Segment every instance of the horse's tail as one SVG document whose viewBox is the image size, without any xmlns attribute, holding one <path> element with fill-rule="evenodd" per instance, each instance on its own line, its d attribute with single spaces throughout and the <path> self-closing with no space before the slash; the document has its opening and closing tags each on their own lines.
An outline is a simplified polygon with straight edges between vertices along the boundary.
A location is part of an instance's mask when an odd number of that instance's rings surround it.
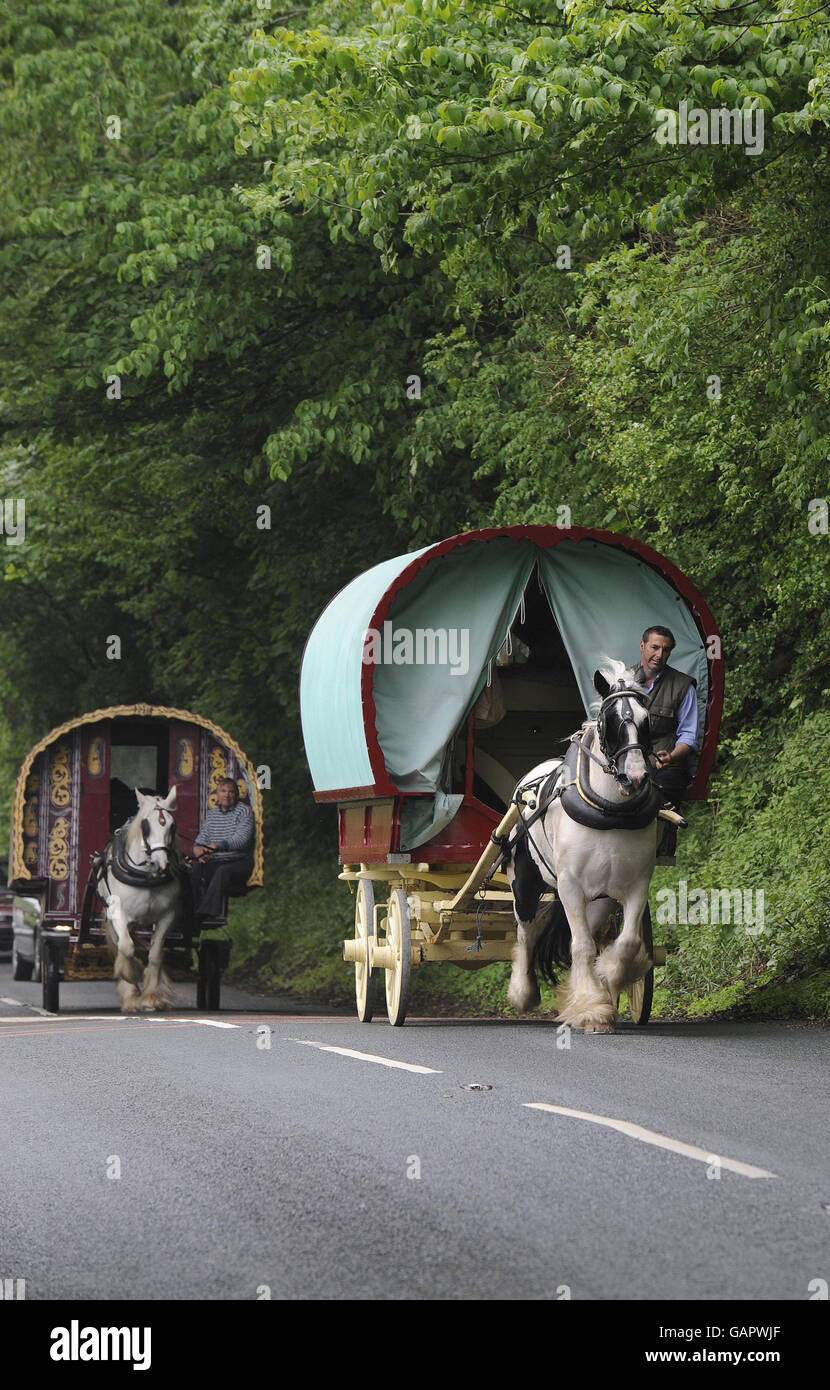
<svg viewBox="0 0 830 1390">
<path fill-rule="evenodd" d="M 554 967 L 569 968 L 571 964 L 571 934 L 567 916 L 560 900 L 556 897 L 547 920 L 536 940 L 531 961 L 531 968 L 539 971 L 545 980 L 552 984 L 558 983 Z"/>
</svg>

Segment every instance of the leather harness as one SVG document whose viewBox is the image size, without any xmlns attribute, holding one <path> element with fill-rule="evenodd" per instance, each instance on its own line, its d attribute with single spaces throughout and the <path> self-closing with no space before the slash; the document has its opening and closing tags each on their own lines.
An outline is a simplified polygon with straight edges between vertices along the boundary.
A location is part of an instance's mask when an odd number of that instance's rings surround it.
<svg viewBox="0 0 830 1390">
<path fill-rule="evenodd" d="M 545 813 L 558 797 L 566 814 L 576 822 L 593 829 L 643 829 L 654 821 L 663 805 L 661 791 L 649 775 L 643 788 L 623 804 L 609 801 L 594 790 L 589 794 L 584 785 L 583 759 L 587 757 L 596 762 L 606 774 L 617 776 L 616 758 L 622 753 L 636 747 L 645 755 L 647 751 L 640 743 L 619 745 L 605 763 L 588 747 L 588 735 L 594 732 L 590 725 L 570 736 L 570 746 L 561 764 L 539 783 L 531 816 L 521 816 L 514 830 L 506 837 L 491 837 L 503 852 L 487 875 L 488 882 L 512 849 L 520 835 L 526 835 L 535 852 L 555 881 L 556 875 L 530 832 L 532 827 Z M 602 737 L 604 730 L 604 715 L 608 703 L 624 698 L 644 699 L 638 691 L 627 689 L 608 694 L 603 700 L 595 727 Z M 524 789 L 521 784 L 514 795 L 515 801 Z M 528 804 L 517 802 L 521 809 Z"/>
<path fill-rule="evenodd" d="M 181 894 L 182 928 L 186 939 L 191 937 L 193 926 L 193 897 L 191 880 L 184 862 L 175 846 L 175 819 L 167 812 L 172 826 L 171 845 L 149 846 L 149 822 L 146 818 L 141 821 L 142 840 L 148 859 L 138 864 L 129 855 L 126 844 L 128 824 L 116 830 L 105 847 L 91 855 L 91 864 L 83 904 L 79 942 L 89 941 L 96 899 L 105 900 L 100 890 L 103 882 L 111 875 L 116 881 L 132 887 L 149 889 L 169 883 L 175 879 L 179 881 Z M 168 858 L 167 868 L 156 872 L 151 856 L 164 848 Z M 108 881 L 104 886 L 107 897 L 111 891 Z"/>
</svg>

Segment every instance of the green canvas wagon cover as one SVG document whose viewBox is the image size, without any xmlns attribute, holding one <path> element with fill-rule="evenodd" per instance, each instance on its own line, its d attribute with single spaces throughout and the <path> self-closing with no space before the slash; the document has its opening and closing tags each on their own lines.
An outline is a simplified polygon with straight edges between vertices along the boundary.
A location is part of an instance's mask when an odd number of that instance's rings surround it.
<svg viewBox="0 0 830 1390">
<path fill-rule="evenodd" d="M 544 741 L 556 729 L 560 737 L 578 726 L 595 700 L 593 673 L 608 657 L 636 665 L 640 636 L 647 625 L 669 626 L 677 640 L 670 664 L 695 677 L 699 707 L 698 758 L 689 798 L 703 797 L 715 752 L 722 705 L 723 667 L 717 625 L 699 592 L 670 561 L 648 546 L 618 533 L 578 527 L 530 525 L 474 530 L 375 565 L 343 588 L 323 611 L 306 644 L 299 684 L 303 732 L 316 800 L 343 803 L 393 797 L 432 801 L 419 810 L 420 830 L 409 824 L 409 847 L 457 814 L 465 795 L 457 779 L 462 739 L 474 739 L 477 783 L 499 790 L 493 806 L 503 803 L 509 779 L 563 750 Z M 482 729 L 472 715 L 495 670 L 495 660 L 512 636 L 528 650 L 528 661 L 497 673 L 498 687 L 508 689 L 501 729 Z"/>
</svg>

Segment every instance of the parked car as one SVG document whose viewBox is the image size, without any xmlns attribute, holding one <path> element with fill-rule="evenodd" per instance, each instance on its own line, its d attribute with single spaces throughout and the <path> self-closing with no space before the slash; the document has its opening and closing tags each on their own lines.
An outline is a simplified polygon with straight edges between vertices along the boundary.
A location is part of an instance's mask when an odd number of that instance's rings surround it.
<svg viewBox="0 0 830 1390">
<path fill-rule="evenodd" d="M 14 895 L 12 891 L 4 890 L 0 892 L 0 958 L 7 959 L 12 952 L 13 934 L 13 905 Z"/>
<path fill-rule="evenodd" d="M 20 896 L 10 893 L 6 896 L 12 899 L 11 917 L 12 919 L 11 930 L 13 938 L 10 943 L 13 979 L 21 981 L 39 979 L 40 968 L 37 935 L 42 909 L 40 900 L 35 897 Z"/>
</svg>

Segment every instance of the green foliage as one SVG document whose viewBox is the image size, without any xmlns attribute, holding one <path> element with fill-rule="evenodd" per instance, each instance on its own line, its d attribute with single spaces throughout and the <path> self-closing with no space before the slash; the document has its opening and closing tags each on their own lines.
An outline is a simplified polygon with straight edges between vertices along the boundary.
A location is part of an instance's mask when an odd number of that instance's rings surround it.
<svg viewBox="0 0 830 1390">
<path fill-rule="evenodd" d="M 674 949 L 668 957 L 664 981 L 672 993 L 674 1005 L 688 1006 L 691 1012 L 711 1012 L 741 1003 L 756 987 L 799 977 L 830 960 L 830 862 L 825 810 L 830 802 L 830 771 L 820 753 L 830 736 L 830 713 L 823 709 L 799 724 L 775 731 L 781 743 L 776 751 L 770 738 L 749 730 L 732 742 L 730 757 L 712 789 L 709 804 L 697 814 L 690 844 L 682 842 L 677 869 L 657 871 L 652 890 L 652 914 L 657 906 L 656 888 L 675 888 L 685 877 L 688 890 L 735 889 L 763 894 L 763 928 L 756 933 L 757 920 L 748 931 L 744 921 L 715 925 L 681 925 L 656 930 L 657 939 L 668 935 Z"/>
<path fill-rule="evenodd" d="M 337 1 L 276 13 L 247 0 L 169 4 L 161 0 L 9 0 L 0 23 L 0 273 L 0 474 L 3 497 L 26 499 L 26 544 L 3 547 L 4 604 L 0 606 L 0 769 L 6 801 L 13 767 L 36 737 L 65 717 L 122 699 L 157 699 L 202 710 L 231 728 L 255 761 L 271 765 L 279 981 L 319 991 L 332 987 L 339 936 L 315 909 L 331 869 L 316 866 L 335 836 L 332 812 L 313 809 L 301 744 L 295 680 L 306 633 L 333 592 L 376 560 L 478 523 L 552 520 L 566 503 L 575 523 L 620 529 L 665 551 L 702 590 L 722 629 L 727 669 L 725 738 L 713 801 L 697 813 L 683 852 L 700 881 L 764 884 L 772 928 L 754 944 L 707 930 L 681 941 L 666 976 L 681 1005 L 797 969 L 822 968 L 823 842 L 806 828 L 827 788 L 821 771 L 830 588 L 828 537 L 808 530 L 808 501 L 827 494 L 830 321 L 830 40 L 823 14 L 796 0 L 772 17 L 760 3 L 617 5 L 591 0 L 500 5 L 482 0 Z M 764 150 L 751 156 L 733 144 L 659 144 L 660 114 L 681 104 L 764 115 Z M 492 1004 L 497 970 L 460 976 L 457 989 Z M 299 896 L 293 909 L 281 881 L 285 860 L 312 867 L 289 880 Z M 273 918 L 245 904 L 263 937 L 270 940 Z M 454 992 L 448 971 L 417 988 Z M 108 635 L 122 637 L 122 661 L 106 661 Z M 807 729 L 813 761 L 797 753 Z"/>
</svg>

